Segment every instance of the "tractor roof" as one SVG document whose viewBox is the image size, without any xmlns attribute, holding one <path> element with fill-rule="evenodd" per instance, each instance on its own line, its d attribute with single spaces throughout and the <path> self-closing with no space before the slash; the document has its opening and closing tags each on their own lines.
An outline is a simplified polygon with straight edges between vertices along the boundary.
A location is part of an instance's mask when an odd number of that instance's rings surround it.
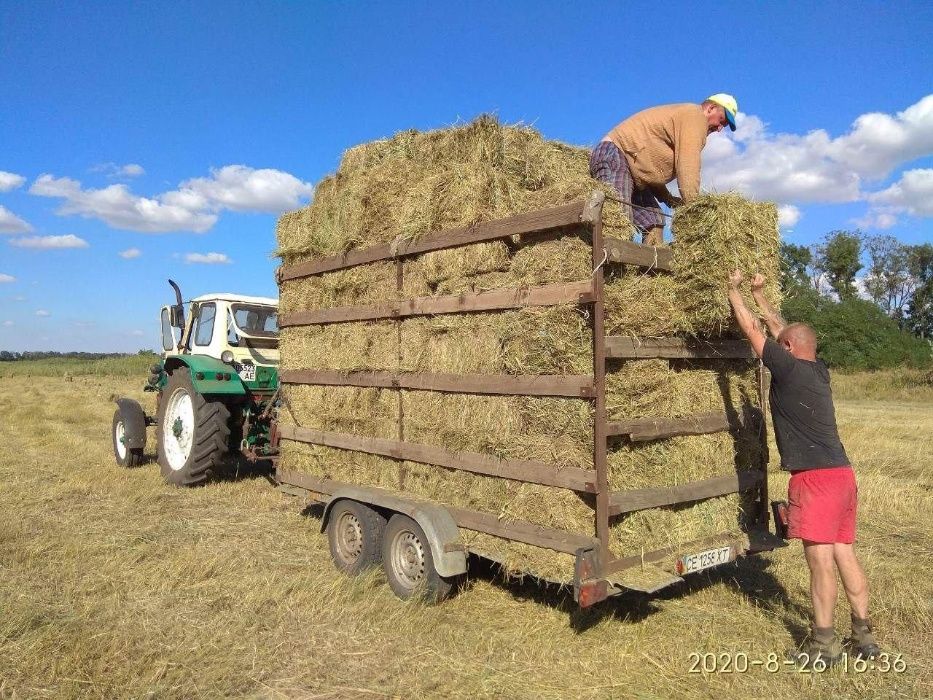
<svg viewBox="0 0 933 700">
<path fill-rule="evenodd" d="M 228 293 L 214 293 L 210 294 L 206 294 L 193 298 L 192 301 L 197 302 L 204 302 L 213 300 L 222 301 L 264 305 L 278 306 L 278 299 L 267 297 L 241 295 Z"/>
</svg>

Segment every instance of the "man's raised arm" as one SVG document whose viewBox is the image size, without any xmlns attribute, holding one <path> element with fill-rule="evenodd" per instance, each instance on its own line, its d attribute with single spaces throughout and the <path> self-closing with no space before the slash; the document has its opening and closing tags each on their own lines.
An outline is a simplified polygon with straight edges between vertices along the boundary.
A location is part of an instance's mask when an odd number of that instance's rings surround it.
<svg viewBox="0 0 933 700">
<path fill-rule="evenodd" d="M 763 289 L 766 279 L 762 274 L 757 273 L 751 281 L 751 289 L 752 295 L 756 303 L 763 313 L 763 317 L 766 324 L 773 337 L 776 339 L 784 328 L 786 323 L 780 313 L 773 308 L 764 295 Z"/>
<path fill-rule="evenodd" d="M 736 269 L 730 277 L 728 294 L 730 303 L 739 326 L 743 333 L 749 341 L 758 356 L 762 356 L 765 340 L 765 336 L 761 330 L 754 314 L 749 310 L 739 289 L 743 279 L 742 273 Z"/>
</svg>

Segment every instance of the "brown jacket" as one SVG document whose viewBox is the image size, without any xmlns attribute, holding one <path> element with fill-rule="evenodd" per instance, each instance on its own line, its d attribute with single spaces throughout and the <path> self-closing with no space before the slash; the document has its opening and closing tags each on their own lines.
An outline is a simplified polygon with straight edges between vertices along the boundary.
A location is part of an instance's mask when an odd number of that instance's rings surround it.
<svg viewBox="0 0 933 700">
<path fill-rule="evenodd" d="M 687 203 L 698 195 L 700 186 L 701 152 L 706 143 L 708 132 L 708 123 L 700 105 L 691 103 L 658 106 L 642 111 L 621 122 L 606 135 L 603 140 L 612 142 L 625 154 L 637 188 L 659 192 L 659 199 L 668 200 L 666 184 L 677 178 L 681 198 Z"/>
</svg>

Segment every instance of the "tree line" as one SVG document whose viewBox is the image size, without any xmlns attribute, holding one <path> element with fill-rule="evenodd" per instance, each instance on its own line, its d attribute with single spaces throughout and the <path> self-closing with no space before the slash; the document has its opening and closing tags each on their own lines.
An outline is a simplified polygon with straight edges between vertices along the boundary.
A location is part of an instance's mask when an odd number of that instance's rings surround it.
<svg viewBox="0 0 933 700">
<path fill-rule="evenodd" d="M 119 358 L 133 356 L 133 353 L 104 353 L 84 352 L 28 351 L 18 352 L 3 350 L 0 353 L 0 362 L 8 362 L 53 359 L 68 359 L 91 360 Z M 154 354 L 152 350 L 144 349 L 134 355 L 147 355 Z"/>
<path fill-rule="evenodd" d="M 783 307 L 787 320 L 807 322 L 817 330 L 821 340 L 821 356 L 832 366 L 855 369 L 875 369 L 902 365 L 929 366 L 933 357 L 933 244 L 903 244 L 891 235 L 866 235 L 859 231 L 835 230 L 826 234 L 820 243 L 810 246 L 781 243 Z"/>
</svg>

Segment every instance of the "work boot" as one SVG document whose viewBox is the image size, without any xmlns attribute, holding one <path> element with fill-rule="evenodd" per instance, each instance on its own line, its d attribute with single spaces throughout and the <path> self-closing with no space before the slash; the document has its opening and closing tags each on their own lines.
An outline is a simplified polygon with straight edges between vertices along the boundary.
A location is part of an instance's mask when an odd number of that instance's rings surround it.
<svg viewBox="0 0 933 700">
<path fill-rule="evenodd" d="M 656 226 L 648 229 L 642 234 L 642 244 L 656 247 L 664 245 L 663 236 L 663 226 Z"/>
<path fill-rule="evenodd" d="M 812 627 L 810 637 L 802 649 L 789 653 L 789 658 L 805 669 L 818 669 L 828 668 L 839 662 L 843 656 L 843 648 L 841 642 L 835 634 L 833 627 L 822 628 L 818 627 Z"/>
<path fill-rule="evenodd" d="M 871 623 L 869 618 L 859 618 L 853 614 L 851 616 L 851 636 L 849 641 L 855 650 L 858 657 L 862 659 L 872 659 L 876 657 L 880 654 L 880 649 L 874 637 Z"/>
</svg>

